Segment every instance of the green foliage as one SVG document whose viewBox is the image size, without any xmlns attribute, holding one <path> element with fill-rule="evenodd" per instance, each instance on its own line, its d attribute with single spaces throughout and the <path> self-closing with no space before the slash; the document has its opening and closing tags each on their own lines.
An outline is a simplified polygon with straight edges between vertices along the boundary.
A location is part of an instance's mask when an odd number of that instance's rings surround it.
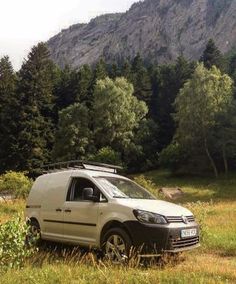
<svg viewBox="0 0 236 284">
<path fill-rule="evenodd" d="M 215 66 L 223 71 L 225 69 L 224 66 L 224 60 L 222 55 L 219 49 L 217 48 L 213 39 L 210 39 L 207 44 L 202 56 L 201 57 L 200 61 L 202 61 L 203 62 L 205 67 L 209 69 Z"/>
<path fill-rule="evenodd" d="M 45 43 L 40 43 L 36 46 L 34 46 L 29 54 L 27 59 L 23 64 L 19 72 L 18 93 L 20 97 L 20 104 L 18 114 L 18 121 L 19 125 L 18 130 L 17 145 L 16 149 L 18 156 L 16 162 L 19 169 L 27 169 L 32 173 L 36 173 L 36 169 L 48 162 L 54 137 L 52 120 L 53 118 L 53 92 L 56 68 L 50 58 L 50 54 Z"/>
<path fill-rule="evenodd" d="M 199 64 L 194 73 L 191 79 L 187 81 L 187 82 L 181 90 L 175 101 L 176 112 L 175 119 L 177 123 L 176 139 L 182 148 L 186 149 L 187 153 L 191 156 L 191 152 L 205 153 L 216 176 L 219 174 L 213 157 L 211 153 L 217 148 L 216 141 L 212 138 L 217 121 L 217 117 L 220 115 L 224 117 L 228 115 L 229 107 L 232 103 L 233 99 L 232 92 L 232 81 L 228 75 L 223 74 L 214 66 L 209 70 L 204 68 L 203 64 Z M 224 140 L 223 134 L 220 139 Z"/>
<path fill-rule="evenodd" d="M 111 147 L 103 147 L 105 148 L 101 148 L 96 154 L 90 156 L 89 159 L 89 160 L 98 162 L 103 163 L 111 164 L 116 165 L 122 165 L 120 154 L 112 149 Z"/>
<path fill-rule="evenodd" d="M 107 67 L 105 62 L 104 59 L 101 58 L 98 62 L 95 67 L 94 74 L 94 83 L 95 85 L 98 80 L 102 80 L 106 78 L 107 76 Z"/>
<path fill-rule="evenodd" d="M 19 72 L 15 73 L 7 56 L 0 59 L 0 173 L 10 170 L 27 171 L 33 176 L 39 173 L 37 169 L 50 161 L 89 157 L 97 154 L 100 149 L 110 147 L 121 159 L 130 171 L 141 171 L 156 168 L 159 164 L 158 157 L 160 152 L 160 163 L 174 170 L 186 163 L 188 169 L 196 167 L 202 170 L 212 165 L 216 174 L 224 168 L 225 172 L 236 167 L 236 131 L 234 131 L 236 123 L 236 110 L 235 103 L 223 86 L 231 84 L 228 77 L 211 67 L 215 65 L 222 70 L 227 70 L 236 85 L 236 61 L 235 52 L 231 52 L 226 61 L 212 39 L 208 43 L 201 59 L 208 70 L 199 72 L 199 81 L 196 77 L 196 63 L 188 61 L 180 56 L 174 63 L 159 65 L 148 65 L 138 53 L 131 61 L 119 59 L 110 66 L 101 58 L 94 67 L 86 65 L 77 70 L 67 66 L 62 70 L 54 65 L 45 44 L 40 43 L 32 49 Z M 174 103 L 181 88 L 190 94 L 183 97 L 182 109 L 189 110 L 189 119 L 185 118 L 189 123 L 184 136 L 179 132 L 184 126 L 173 114 L 180 111 L 180 105 Z M 210 1 L 208 6 L 220 11 L 220 7 L 225 7 L 227 0 L 223 1 Z M 175 147 L 177 142 L 186 151 L 180 152 Z M 194 73 L 195 79 L 190 88 L 187 87 Z M 182 154 L 182 163 L 178 156 Z M 198 96 L 199 93 L 208 95 Z"/>
<path fill-rule="evenodd" d="M 69 106 L 70 105 L 75 103 L 78 99 L 78 75 L 76 71 L 72 69 L 68 66 L 65 66 L 65 68 L 59 72 L 59 79 L 56 85 L 56 91 L 55 89 L 56 98 L 56 102 L 58 110 L 60 110 Z"/>
<path fill-rule="evenodd" d="M 134 181 L 141 186 L 157 196 L 158 194 L 157 188 L 154 182 L 151 180 L 147 178 L 143 175 L 140 175 L 136 177 L 135 176 Z"/>
<path fill-rule="evenodd" d="M 156 168 L 158 165 L 158 160 L 159 156 L 158 152 L 159 146 L 159 129 L 156 123 L 151 119 L 143 119 L 134 135 L 133 144 L 130 144 L 125 154 L 125 157 L 128 168 L 134 171 L 144 171 L 150 169 Z"/>
<path fill-rule="evenodd" d="M 120 71 L 118 65 L 115 63 L 113 63 L 110 68 L 109 77 L 114 80 L 115 78 L 120 77 Z"/>
<path fill-rule="evenodd" d="M 34 254 L 35 250 L 34 246 L 26 246 L 25 242 L 29 229 L 25 222 L 19 217 L 12 219 L 4 224 L 0 224 L 0 270 L 3 270 L 11 268 L 21 268 L 24 264 L 26 259 L 30 257 Z"/>
<path fill-rule="evenodd" d="M 152 93 L 150 76 L 149 76 L 147 68 L 144 65 L 141 57 L 139 53 L 134 59 L 132 63 L 131 72 L 131 81 L 134 87 L 134 96 L 135 96 L 140 100 L 145 101 L 143 102 L 149 103 L 150 99 Z"/>
<path fill-rule="evenodd" d="M 113 149 L 118 150 L 122 152 L 122 148 L 127 148 L 133 137 L 133 131 L 138 127 L 140 122 L 145 116 L 148 110 L 146 104 L 140 101 L 135 97 L 133 95 L 133 86 L 124 78 L 118 78 L 114 80 L 107 78 L 106 79 L 98 81 L 95 88 L 93 111 L 92 117 L 94 118 L 93 125 L 94 126 L 95 142 L 98 148 L 102 148 L 108 145 L 112 146 Z"/>
<path fill-rule="evenodd" d="M 53 157 L 58 160 L 66 160 L 81 159 L 85 157 L 89 153 L 93 152 L 92 147 L 93 149 L 92 139 L 93 139 L 91 131 L 89 127 L 90 122 L 90 118 L 89 111 L 85 104 L 81 104 L 77 103 L 66 108 L 61 111 L 59 115 L 58 129 L 55 136 L 55 142 L 53 150 Z"/>
<path fill-rule="evenodd" d="M 172 115 L 175 111 L 174 105 L 173 105 L 179 91 L 183 86 L 186 81 L 190 78 L 194 70 L 194 64 L 185 60 L 183 57 L 179 57 L 174 64 L 170 65 L 163 65 L 154 69 L 152 73 L 152 85 L 153 91 L 151 103 L 150 107 L 153 118 L 156 122 L 159 128 L 158 138 L 159 144 L 159 151 L 160 151 L 171 143 L 174 135 L 176 126 Z"/>
<path fill-rule="evenodd" d="M 130 82 L 132 81 L 131 66 L 130 62 L 126 60 L 122 66 L 121 71 L 122 76 L 128 80 Z"/>
<path fill-rule="evenodd" d="M 92 101 L 92 97 L 91 90 L 93 82 L 93 73 L 91 67 L 88 65 L 83 65 L 78 72 L 78 95 L 77 102 L 83 103 L 85 102 L 87 106 L 91 105 Z"/>
<path fill-rule="evenodd" d="M 186 204 L 186 206 L 192 213 L 193 211 L 194 216 L 196 216 L 196 220 L 200 227 L 200 232 L 201 242 L 205 242 L 209 236 L 210 232 L 210 229 L 206 221 L 211 211 L 212 202 L 204 202 L 199 201 L 195 202 L 191 202 Z"/>
<path fill-rule="evenodd" d="M 17 113 L 18 101 L 16 91 L 17 76 L 14 72 L 12 65 L 8 57 L 3 57 L 0 61 L 0 172 L 4 172 L 5 170 L 14 169 L 16 160 L 15 159 L 15 154 L 14 149 L 17 143 L 17 138 L 15 134 L 17 131 L 17 123 L 18 123 L 16 115 Z"/>
<path fill-rule="evenodd" d="M 174 172 L 178 170 L 181 164 L 182 166 L 183 164 L 186 159 L 185 155 L 186 155 L 181 147 L 177 142 L 173 142 L 164 149 L 162 151 L 160 154 L 159 158 L 159 162 L 161 167 L 170 169 Z"/>
<path fill-rule="evenodd" d="M 0 193 L 5 192 L 13 195 L 17 198 L 26 198 L 32 186 L 33 181 L 29 178 L 26 176 L 24 172 L 16 172 L 10 171 L 0 176 Z"/>
</svg>

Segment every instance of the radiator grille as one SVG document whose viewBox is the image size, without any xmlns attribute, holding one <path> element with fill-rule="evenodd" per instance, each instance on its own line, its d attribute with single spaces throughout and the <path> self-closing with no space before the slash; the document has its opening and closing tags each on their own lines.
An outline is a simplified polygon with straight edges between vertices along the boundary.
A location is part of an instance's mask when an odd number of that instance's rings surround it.
<svg viewBox="0 0 236 284">
<path fill-rule="evenodd" d="M 187 218 L 187 221 L 190 223 L 195 221 L 195 220 L 194 216 L 185 216 L 187 217 L 179 216 L 167 216 L 166 218 L 169 224 L 170 223 L 185 223 L 184 220 L 184 218 Z"/>
</svg>

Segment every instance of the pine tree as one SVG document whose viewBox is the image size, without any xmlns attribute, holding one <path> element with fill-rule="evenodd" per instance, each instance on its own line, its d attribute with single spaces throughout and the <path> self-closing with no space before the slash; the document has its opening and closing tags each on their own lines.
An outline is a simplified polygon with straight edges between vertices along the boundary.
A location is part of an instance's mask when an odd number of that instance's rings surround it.
<svg viewBox="0 0 236 284">
<path fill-rule="evenodd" d="M 17 135 L 18 121 L 16 116 L 17 114 L 17 102 L 18 104 L 16 93 L 16 81 L 17 79 L 13 69 L 12 65 L 7 55 L 0 60 L 0 171 L 3 172 L 7 170 L 11 170 L 15 168 L 15 153 L 16 155 L 15 148 L 17 139 Z"/>
<path fill-rule="evenodd" d="M 101 58 L 98 62 L 95 67 L 94 74 L 94 82 L 96 85 L 97 80 L 102 80 L 106 78 L 108 74 L 107 71 L 107 67 L 105 62 L 104 59 Z"/>
<path fill-rule="evenodd" d="M 91 99 L 90 94 L 89 92 L 93 83 L 93 73 L 91 67 L 88 65 L 83 65 L 78 72 L 78 89 L 76 102 L 86 103 L 88 106 Z"/>
<path fill-rule="evenodd" d="M 212 40 L 214 39 L 210 39 L 207 44 L 202 56 L 201 55 L 200 61 L 202 61 L 203 62 L 205 67 L 209 69 L 214 65 L 221 70 L 224 70 L 224 62 L 223 57 L 220 51 L 215 44 L 216 43 Z"/>
<path fill-rule="evenodd" d="M 21 69 L 19 72 L 19 84 L 18 89 L 21 104 L 19 112 L 19 119 L 20 123 L 18 141 L 18 168 L 28 170 L 32 173 L 35 173 L 36 168 L 40 167 L 44 163 L 48 162 L 50 158 L 50 151 L 52 147 L 53 139 L 52 109 L 53 109 L 53 86 L 55 66 L 49 57 L 49 51 L 44 43 L 40 43 L 36 46 L 34 46 L 29 54 L 27 59 L 23 64 Z"/>
<path fill-rule="evenodd" d="M 229 64 L 229 73 L 231 76 L 235 74 L 236 72 L 236 52 L 230 57 Z"/>
<path fill-rule="evenodd" d="M 152 94 L 151 89 L 151 82 L 149 74 L 147 69 L 144 65 L 143 61 L 139 53 L 134 59 L 132 63 L 132 70 L 131 68 L 132 73 L 131 82 L 133 83 L 134 89 L 134 94 L 138 99 L 146 102 L 148 106 L 150 105 L 151 95 Z"/>
<path fill-rule="evenodd" d="M 92 106 L 94 97 L 94 91 L 96 84 L 98 80 L 102 80 L 106 78 L 108 76 L 107 67 L 105 62 L 103 58 L 101 58 L 97 63 L 95 67 L 93 72 L 93 76 L 91 84 L 88 91 L 88 98 L 90 99 L 87 99 L 86 103 L 89 108 Z"/>
<path fill-rule="evenodd" d="M 110 67 L 109 73 L 109 77 L 113 79 L 115 79 L 115 78 L 120 76 L 120 71 L 118 65 L 115 63 L 113 63 Z"/>
<path fill-rule="evenodd" d="M 73 104 L 77 101 L 78 95 L 78 76 L 76 70 L 71 69 L 67 64 L 64 69 L 59 71 L 60 75 L 59 74 L 59 79 L 55 92 L 57 109 L 60 110 L 67 107 L 72 104 Z"/>
<path fill-rule="evenodd" d="M 130 63 L 127 59 L 122 66 L 121 71 L 121 76 L 125 77 L 130 83 L 132 80 L 131 64 Z"/>
<path fill-rule="evenodd" d="M 152 118 L 157 122 L 160 131 L 159 135 L 160 151 L 168 145 L 169 145 L 172 140 L 173 136 L 175 132 L 175 124 L 173 118 L 174 109 L 173 104 L 176 98 L 179 91 L 183 86 L 186 81 L 190 78 L 194 70 L 194 65 L 186 61 L 183 57 L 179 57 L 174 65 L 164 65 L 157 69 L 155 73 L 156 78 L 153 79 L 153 87 L 155 87 L 154 92 L 152 98 L 152 102 L 156 104 L 155 109 L 155 116 Z"/>
</svg>

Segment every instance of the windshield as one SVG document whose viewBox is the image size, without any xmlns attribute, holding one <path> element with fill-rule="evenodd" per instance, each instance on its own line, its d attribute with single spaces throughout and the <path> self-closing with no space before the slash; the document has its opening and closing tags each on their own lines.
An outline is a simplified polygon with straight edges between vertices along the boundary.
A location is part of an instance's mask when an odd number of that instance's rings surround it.
<svg viewBox="0 0 236 284">
<path fill-rule="evenodd" d="M 97 182 L 101 185 L 106 192 L 114 198 L 123 198 L 142 199 L 155 199 L 154 197 L 140 186 L 130 180 L 120 178 L 116 177 L 96 177 Z"/>
</svg>

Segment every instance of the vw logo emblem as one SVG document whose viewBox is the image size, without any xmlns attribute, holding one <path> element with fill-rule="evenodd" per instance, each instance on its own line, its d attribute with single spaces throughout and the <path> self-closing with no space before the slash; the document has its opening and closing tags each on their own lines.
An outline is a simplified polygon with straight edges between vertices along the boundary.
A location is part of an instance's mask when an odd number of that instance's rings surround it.
<svg viewBox="0 0 236 284">
<path fill-rule="evenodd" d="M 188 221 L 187 217 L 183 216 L 182 215 L 182 219 L 185 224 L 189 223 L 188 222 Z"/>
</svg>

